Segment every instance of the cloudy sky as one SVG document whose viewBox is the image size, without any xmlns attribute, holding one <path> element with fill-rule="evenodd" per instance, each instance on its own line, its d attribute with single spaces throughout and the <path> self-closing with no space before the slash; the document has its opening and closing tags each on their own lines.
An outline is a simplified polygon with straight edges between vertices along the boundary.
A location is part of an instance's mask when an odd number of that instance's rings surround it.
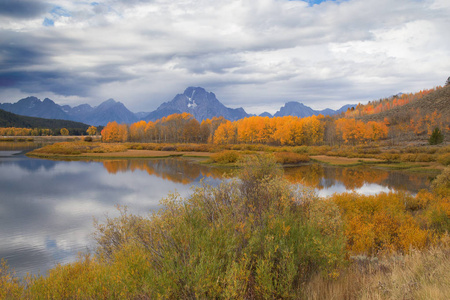
<svg viewBox="0 0 450 300">
<path fill-rule="evenodd" d="M 243 107 L 248 113 L 275 112 L 287 101 L 299 101 L 315 109 L 336 108 L 349 103 L 362 103 L 401 92 L 413 92 L 443 84 L 450 75 L 450 0 L 339 0 L 335 1 L 239 0 L 99 0 L 95 2 L 80 0 L 0 0 L 0 102 L 15 102 L 25 96 L 34 95 L 42 99 L 48 97 L 60 104 L 77 105 L 83 103 L 96 105 L 109 98 L 122 102 L 132 111 L 151 111 L 189 86 L 200 86 L 214 93 L 221 102 L 230 107 Z"/>
</svg>

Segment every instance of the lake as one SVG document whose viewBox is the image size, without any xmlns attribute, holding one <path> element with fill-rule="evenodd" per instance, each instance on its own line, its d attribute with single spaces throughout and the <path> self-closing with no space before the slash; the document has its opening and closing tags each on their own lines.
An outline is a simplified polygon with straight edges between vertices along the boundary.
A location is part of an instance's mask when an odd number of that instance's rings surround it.
<svg viewBox="0 0 450 300">
<path fill-rule="evenodd" d="M 222 178 L 224 170 L 199 164 L 194 160 L 180 158 L 85 161 L 62 161 L 27 158 L 23 147 L 10 148 L 0 143 L 0 258 L 5 258 L 20 278 L 28 272 L 45 274 L 46 270 L 58 263 L 66 263 L 75 260 L 78 252 L 91 250 L 96 247 L 91 235 L 94 230 L 93 219 L 105 220 L 105 215 L 118 216 L 116 205 L 126 205 L 130 212 L 143 215 L 158 208 L 160 200 L 172 192 L 176 192 L 183 196 L 188 196 L 192 192 L 192 187 L 199 186 L 202 179 L 216 185 Z M 285 176 L 292 182 L 301 182 L 307 186 L 314 187 L 320 196 L 326 196 L 336 192 L 354 191 L 365 194 L 372 194 L 394 190 L 402 190 L 415 193 L 420 189 L 428 186 L 429 179 L 427 175 L 381 170 L 370 168 L 338 168 L 315 163 L 285 169 Z M 24 148 L 30 149 L 36 147 L 30 144 Z"/>
</svg>

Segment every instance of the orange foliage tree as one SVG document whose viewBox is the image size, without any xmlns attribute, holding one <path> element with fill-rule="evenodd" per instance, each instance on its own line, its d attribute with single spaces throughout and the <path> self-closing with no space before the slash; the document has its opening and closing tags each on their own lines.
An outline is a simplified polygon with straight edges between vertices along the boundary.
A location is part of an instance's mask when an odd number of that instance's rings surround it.
<svg viewBox="0 0 450 300">
<path fill-rule="evenodd" d="M 102 141 L 107 142 L 126 142 L 128 139 L 128 126 L 125 124 L 120 124 L 120 125 L 115 121 L 113 122 L 109 122 L 104 128 L 101 133 L 102 139 Z"/>
</svg>

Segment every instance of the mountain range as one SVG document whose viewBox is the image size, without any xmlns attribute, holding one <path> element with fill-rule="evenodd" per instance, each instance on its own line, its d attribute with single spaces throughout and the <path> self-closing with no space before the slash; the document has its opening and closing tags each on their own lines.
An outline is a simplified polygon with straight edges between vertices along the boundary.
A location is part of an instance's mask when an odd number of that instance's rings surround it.
<svg viewBox="0 0 450 300">
<path fill-rule="evenodd" d="M 0 103 L 0 109 L 19 115 L 52 119 L 58 119 L 75 121 L 97 126 L 103 126 L 110 122 L 115 121 L 130 124 L 140 120 L 153 121 L 160 119 L 174 113 L 181 113 L 185 112 L 190 113 L 199 121 L 216 117 L 222 116 L 226 119 L 233 121 L 251 116 L 242 108 L 229 108 L 224 105 L 216 98 L 215 94 L 200 87 L 188 87 L 182 94 L 178 94 L 170 101 L 162 103 L 157 109 L 149 113 L 143 112 L 134 113 L 127 109 L 125 105 L 112 99 L 106 101 L 95 107 L 92 107 L 88 104 L 84 104 L 73 107 L 66 105 L 60 106 L 50 99 L 46 98 L 42 101 L 37 98 L 32 96 L 22 99 L 15 103 Z M 306 117 L 319 114 L 328 115 L 338 114 L 346 110 L 353 105 L 347 105 L 338 110 L 326 109 L 319 111 L 313 109 L 298 102 L 288 102 L 276 112 L 273 116 L 289 116 Z M 260 116 L 265 116 L 272 117 L 270 113 L 264 113 Z"/>
<path fill-rule="evenodd" d="M 120 123 L 133 123 L 139 120 L 136 115 L 127 109 L 123 104 L 112 99 L 106 101 L 95 107 L 92 107 L 88 104 L 83 104 L 72 108 L 68 105 L 60 106 L 50 99 L 46 98 L 42 101 L 35 97 L 31 96 L 20 100 L 15 103 L 8 103 L 0 104 L 0 109 L 19 115 L 51 119 L 57 119 L 74 121 L 96 126 L 100 125 L 104 126 L 109 122 L 116 121 Z"/>
</svg>

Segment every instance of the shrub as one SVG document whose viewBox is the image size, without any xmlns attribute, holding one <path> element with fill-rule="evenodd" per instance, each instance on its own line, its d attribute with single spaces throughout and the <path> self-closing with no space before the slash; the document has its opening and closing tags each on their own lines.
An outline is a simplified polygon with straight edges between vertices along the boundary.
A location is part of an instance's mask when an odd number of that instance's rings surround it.
<svg viewBox="0 0 450 300">
<path fill-rule="evenodd" d="M 384 153 L 380 155 L 380 158 L 389 162 L 394 162 L 399 160 L 400 159 L 400 155 L 396 153 Z"/>
<path fill-rule="evenodd" d="M 241 157 L 239 153 L 233 150 L 228 150 L 220 152 L 211 155 L 211 160 L 216 163 L 221 164 L 236 163 L 239 159 Z"/>
<path fill-rule="evenodd" d="M 309 161 L 309 157 L 307 155 L 290 152 L 279 152 L 275 153 L 276 162 L 283 164 L 295 164 Z"/>
<path fill-rule="evenodd" d="M 416 159 L 415 161 L 418 162 L 428 162 L 435 161 L 435 159 L 432 155 L 423 153 L 419 154 L 417 154 Z"/>
<path fill-rule="evenodd" d="M 450 167 L 446 167 L 441 174 L 436 177 L 433 181 L 431 186 L 434 192 L 439 195 L 442 196 L 450 196 Z"/>
<path fill-rule="evenodd" d="M 87 142 L 92 142 L 93 140 L 94 139 L 90 136 L 86 136 L 85 138 L 84 136 L 84 141 Z"/>
<path fill-rule="evenodd" d="M 445 166 L 449 166 L 450 164 L 450 153 L 444 153 L 446 154 L 442 154 L 437 157 L 437 161 Z"/>
<path fill-rule="evenodd" d="M 176 148 L 173 146 L 165 146 L 161 148 L 161 151 L 176 151 Z"/>
<path fill-rule="evenodd" d="M 146 257 L 140 265 L 148 265 L 147 270 L 141 270 L 139 276 L 148 278 L 146 282 L 144 298 L 193 298 L 300 298 L 302 283 L 315 272 L 322 271 L 328 274 L 342 264 L 344 259 L 342 231 L 335 223 L 327 224 L 329 215 L 335 220 L 339 220 L 339 212 L 335 209 L 326 210 L 321 219 L 315 218 L 313 222 L 308 218 L 310 205 L 319 199 L 306 199 L 283 179 L 281 169 L 270 155 L 258 155 L 244 158 L 241 164 L 242 169 L 238 180 L 225 182 L 217 187 L 205 185 L 197 188 L 189 198 L 181 199 L 174 194 L 163 201 L 164 208 L 147 219 L 125 214 L 118 218 L 110 220 L 99 228 L 97 239 L 99 243 L 98 256 L 106 258 L 112 264 L 117 264 L 131 255 L 132 251 L 140 253 Z M 320 204 L 314 212 L 322 211 Z M 137 294 L 125 295 L 136 298 Z"/>
</svg>

